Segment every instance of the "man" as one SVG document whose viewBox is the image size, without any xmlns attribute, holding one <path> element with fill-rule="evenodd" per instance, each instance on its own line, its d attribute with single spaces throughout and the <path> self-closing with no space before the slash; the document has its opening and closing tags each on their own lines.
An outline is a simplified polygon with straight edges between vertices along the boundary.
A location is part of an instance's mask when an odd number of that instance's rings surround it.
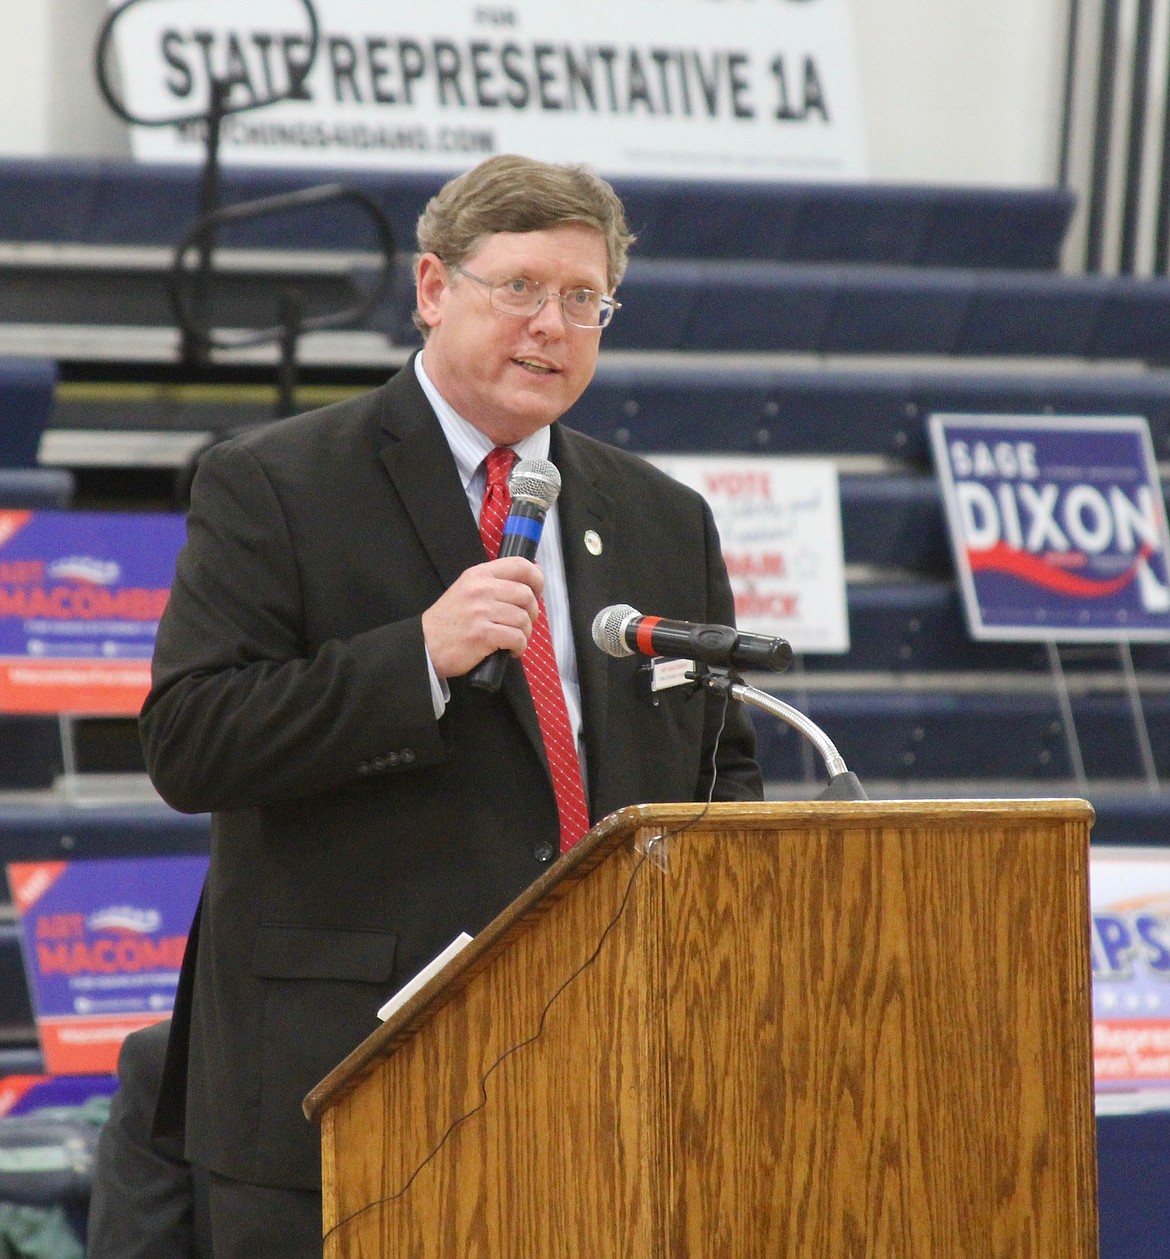
<svg viewBox="0 0 1170 1259">
<path fill-rule="evenodd" d="M 207 1212 L 206 1173 L 188 1164 L 179 1145 L 171 1138 L 152 1139 L 152 1126 L 171 1021 L 166 1020 L 127 1035 L 118 1057 L 119 1088 L 112 1099 L 108 1119 L 102 1129 L 95 1157 L 86 1236 L 86 1259 L 212 1259 Z"/>
<path fill-rule="evenodd" d="M 216 1259 L 320 1254 L 319 1139 L 299 1109 L 304 1093 L 374 1029 L 377 1007 L 462 930 L 477 933 L 593 821 L 630 802 L 761 796 L 751 727 L 741 711 L 690 687 L 647 696 L 635 660 L 609 660 L 592 645 L 589 626 L 599 608 L 624 601 L 671 618 L 730 622 L 734 608 L 711 514 L 700 498 L 642 462 L 556 424 L 590 382 L 631 240 L 614 190 L 586 170 L 499 156 L 450 182 L 420 218 L 415 301 L 425 349 L 378 391 L 215 447 L 203 459 L 193 486 L 187 539 L 154 654 L 154 684 L 140 720 L 148 767 L 163 797 L 181 810 L 214 810 L 212 863 L 177 1002 L 162 1112 L 184 1068 L 187 1156 L 211 1172 L 211 1211 Z M 486 527 L 499 505 L 499 447 L 556 464 L 564 487 L 546 523 L 536 564 L 519 557 L 490 560 L 476 517 Z M 469 685 L 467 671 L 497 649 L 512 654 L 498 695 Z M 528 680 L 554 649 L 553 686 Z"/>
</svg>

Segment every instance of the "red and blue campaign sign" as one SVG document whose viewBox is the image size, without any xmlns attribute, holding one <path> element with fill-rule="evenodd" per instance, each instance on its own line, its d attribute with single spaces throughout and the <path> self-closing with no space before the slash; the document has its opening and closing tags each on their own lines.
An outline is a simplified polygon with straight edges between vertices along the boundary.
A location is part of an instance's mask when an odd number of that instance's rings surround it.
<svg viewBox="0 0 1170 1259">
<path fill-rule="evenodd" d="M 1138 417 L 1020 417 L 938 414 L 929 419 L 935 463 L 943 486 L 949 526 L 970 632 L 977 639 L 1115 641 L 1170 638 L 1170 546 L 1164 501 L 1146 419 Z"/>
<path fill-rule="evenodd" d="M 14 863 L 6 867 L 12 896 L 21 921 L 23 954 L 46 1068 L 51 1074 L 113 1073 L 123 1038 L 132 1031 L 166 1018 L 172 1010 L 184 948 L 209 861 L 204 855 L 65 862 Z"/>
<path fill-rule="evenodd" d="M 1170 1089 L 1170 854 L 1152 849 L 1099 848 L 1091 862 L 1092 946 L 1095 1081 L 1098 1092 Z"/>
<path fill-rule="evenodd" d="M 150 684 L 150 660 L 160 617 L 167 601 L 177 555 L 185 536 L 182 515 L 163 513 L 101 513 L 1 510 L 0 515 L 0 712 L 137 715 Z"/>
</svg>

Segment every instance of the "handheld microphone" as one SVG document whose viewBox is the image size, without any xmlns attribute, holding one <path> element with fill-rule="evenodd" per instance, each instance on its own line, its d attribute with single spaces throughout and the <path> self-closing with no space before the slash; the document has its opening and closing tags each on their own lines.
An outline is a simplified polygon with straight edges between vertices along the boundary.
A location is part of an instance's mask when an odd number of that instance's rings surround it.
<svg viewBox="0 0 1170 1259">
<path fill-rule="evenodd" d="M 555 502 L 561 489 L 561 479 L 557 467 L 546 459 L 522 459 L 514 465 L 508 479 L 508 487 L 512 502 L 504 527 L 498 558 L 517 556 L 531 560 L 535 559 L 547 512 Z M 492 653 L 472 669 L 468 675 L 469 684 L 491 694 L 499 691 L 510 652 L 501 649 Z"/>
<path fill-rule="evenodd" d="M 614 605 L 601 610 L 592 623 L 592 637 L 595 644 L 609 656 L 623 657 L 638 653 L 649 656 L 690 659 L 717 667 L 763 670 L 781 672 L 791 664 L 793 653 L 790 645 L 785 639 L 741 632 L 730 626 L 699 624 L 643 615 L 629 605 Z"/>
</svg>

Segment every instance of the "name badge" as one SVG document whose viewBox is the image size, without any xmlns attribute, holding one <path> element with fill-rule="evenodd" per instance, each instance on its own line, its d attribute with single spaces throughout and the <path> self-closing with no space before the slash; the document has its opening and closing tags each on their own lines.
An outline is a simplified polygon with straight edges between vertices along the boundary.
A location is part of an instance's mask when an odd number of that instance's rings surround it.
<svg viewBox="0 0 1170 1259">
<path fill-rule="evenodd" d="M 650 690 L 653 693 L 679 686 L 693 684 L 695 678 L 687 676 L 695 671 L 696 666 L 694 660 L 657 657 L 651 663 L 649 669 Z"/>
</svg>

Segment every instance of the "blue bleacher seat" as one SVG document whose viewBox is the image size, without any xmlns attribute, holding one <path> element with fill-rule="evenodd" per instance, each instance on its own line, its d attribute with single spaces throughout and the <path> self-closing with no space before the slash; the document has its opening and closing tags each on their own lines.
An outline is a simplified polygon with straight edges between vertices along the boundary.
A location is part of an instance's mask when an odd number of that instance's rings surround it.
<svg viewBox="0 0 1170 1259">
<path fill-rule="evenodd" d="M 622 287 L 623 310 L 606 334 L 608 348 L 702 352 L 769 352 L 1100 357 L 1167 362 L 1170 321 L 1170 279 L 879 266 L 660 260 L 634 259 Z"/>
<path fill-rule="evenodd" d="M 1139 788 L 1133 791 L 1101 790 L 1090 789 L 1089 796 L 1097 815 L 1090 835 L 1094 844 L 1142 847 L 1164 847 L 1170 843 L 1170 815 L 1164 795 Z"/>
<path fill-rule="evenodd" d="M 965 622 L 960 591 L 953 579 L 921 578 L 848 583 L 847 596 L 851 646 L 847 654 L 809 654 L 804 659 L 805 668 L 818 673 L 850 672 L 901 673 L 1046 673 L 1050 667 L 1044 642 L 981 641 L 971 638 Z M 1062 668 L 1066 671 L 1116 673 L 1120 667 L 1116 644 L 1061 644 Z M 1130 648 L 1136 669 L 1156 674 L 1170 672 L 1170 642 L 1134 642 Z"/>
<path fill-rule="evenodd" d="M 33 802 L 22 800 L 0 800 L 0 866 L 13 861 L 31 861 L 97 859 L 129 856 L 194 854 L 210 852 L 210 819 L 206 814 L 188 815 L 175 812 L 161 801 L 151 802 L 70 805 L 49 799 Z"/>
<path fill-rule="evenodd" d="M 35 1038 L 35 1028 L 32 1007 L 23 965 L 20 926 L 16 921 L 0 921 L 0 1045 L 12 1046 Z"/>
<path fill-rule="evenodd" d="M 626 177 L 615 179 L 642 257 L 840 261 L 952 267 L 1055 269 L 1074 203 L 1072 193 L 1059 187 L 1024 189 L 955 186 L 674 181 Z M 175 244 L 191 225 L 199 195 L 199 167 L 72 158 L 54 160 L 9 158 L 0 163 L 0 239 L 90 244 Z M 340 179 L 373 195 L 387 212 L 401 247 L 409 250 L 418 213 L 446 178 L 438 173 L 373 172 L 348 169 L 282 170 L 230 166 L 222 170 L 222 199 L 225 205 Z M 334 211 L 304 217 L 301 224 L 256 224 L 225 234 L 228 245 L 355 249 L 352 217 Z"/>
<path fill-rule="evenodd" d="M 75 477 L 69 470 L 61 468 L 12 468 L 0 467 L 0 508 L 39 510 L 53 509 L 64 510 L 71 505 L 75 489 Z"/>
<path fill-rule="evenodd" d="M 899 569 L 926 575 L 950 573 L 951 555 L 940 488 L 933 476 L 841 476 L 839 484 L 844 553 L 847 564 Z"/>
<path fill-rule="evenodd" d="M 603 352 L 594 382 L 566 417 L 567 423 L 606 442 L 643 453 L 761 453 L 783 455 L 880 455 L 928 468 L 931 462 L 925 418 L 932 412 L 991 414 L 1145 415 L 1148 419 L 1157 457 L 1170 460 L 1170 372 L 1121 369 L 1010 371 L 899 369 L 856 369 L 832 365 L 816 368 L 717 362 L 632 363 L 626 358 L 608 359 Z"/>
<path fill-rule="evenodd" d="M 0 468 L 35 468 L 41 436 L 50 418 L 58 371 L 55 361 L 40 359 L 0 358 Z"/>
<path fill-rule="evenodd" d="M 5 750 L 0 762 L 0 791 L 24 791 L 48 788 L 62 771 L 61 735 L 57 719 L 52 716 L 17 714 L 0 714 L 0 745 Z"/>
<path fill-rule="evenodd" d="M 1056 692 L 977 693 L 903 690 L 884 692 L 801 692 L 772 687 L 773 692 L 806 713 L 824 730 L 862 782 L 923 780 L 1065 782 L 1072 778 L 1071 762 Z M 1132 713 L 1126 698 L 1120 695 L 1073 696 L 1073 717 L 1088 779 L 1140 781 L 1143 777 Z M 802 770 L 800 735 L 766 717 L 755 722 L 760 735 L 759 756 L 768 781 L 800 781 Z M 1145 717 L 1160 774 L 1170 774 L 1170 697 L 1146 696 Z"/>
</svg>

